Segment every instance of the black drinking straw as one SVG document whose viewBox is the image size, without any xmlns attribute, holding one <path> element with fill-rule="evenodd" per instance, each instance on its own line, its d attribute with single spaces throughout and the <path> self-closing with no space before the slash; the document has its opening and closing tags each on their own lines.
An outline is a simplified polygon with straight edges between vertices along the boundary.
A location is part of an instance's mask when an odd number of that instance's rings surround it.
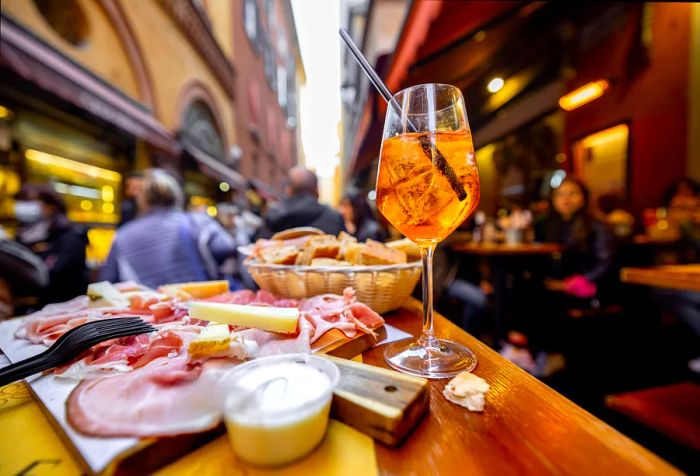
<svg viewBox="0 0 700 476">
<path fill-rule="evenodd" d="M 401 107 L 394 98 L 392 93 L 381 79 L 355 44 L 344 28 L 339 28 L 339 34 L 367 76 L 374 86 L 392 108 L 393 107 L 396 113 L 401 117 Z M 454 171 L 442 154 L 431 141 L 419 138 L 421 145 L 424 152 L 449 181 L 451 187 L 457 195 L 460 201 L 467 199 L 467 194 L 462 184 L 459 180 Z M 409 128 L 412 132 L 418 132 L 417 127 L 406 117 Z"/>
<path fill-rule="evenodd" d="M 384 98 L 386 102 L 394 108 L 397 114 L 401 115 L 401 107 L 393 97 L 393 95 L 386 85 L 381 79 L 355 44 L 344 28 L 340 28 L 339 31 L 340 35 L 351 52 L 373 85 Z M 417 132 L 416 127 L 408 120 L 410 127 L 411 125 L 412 132 Z"/>
</svg>

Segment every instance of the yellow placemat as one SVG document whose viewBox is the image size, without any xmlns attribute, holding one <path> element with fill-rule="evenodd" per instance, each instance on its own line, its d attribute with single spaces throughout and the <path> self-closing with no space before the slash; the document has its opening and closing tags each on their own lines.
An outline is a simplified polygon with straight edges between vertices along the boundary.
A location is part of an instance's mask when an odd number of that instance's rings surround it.
<svg viewBox="0 0 700 476">
<path fill-rule="evenodd" d="M 70 476 L 83 474 L 79 467 L 60 439 L 56 434 L 39 407 L 32 397 L 24 383 L 19 382 L 0 388 L 0 475 Z"/>
<path fill-rule="evenodd" d="M 364 476 L 374 476 L 378 474 L 374 444 L 371 438 L 340 422 L 331 420 L 327 434 L 320 446 L 311 455 L 292 465 L 274 470 L 252 469 L 237 462 L 232 452 L 226 434 L 160 470 L 157 476 L 255 475 L 291 476 L 295 475 Z M 84 474 L 63 442 L 53 429 L 24 383 L 15 383 L 0 388 L 0 475 L 71 476 Z M 352 360 L 362 361 L 361 355 Z"/>
<path fill-rule="evenodd" d="M 220 475 L 289 476 L 323 475 L 334 476 L 374 476 L 378 474 L 374 444 L 373 439 L 338 421 L 331 420 L 327 433 L 322 443 L 312 454 L 298 462 L 286 467 L 272 470 L 264 470 L 250 467 L 238 462 L 232 452 L 227 435 L 221 437 L 162 469 L 154 476 L 216 476 Z M 358 355 L 351 360 L 362 362 L 362 356 Z"/>
<path fill-rule="evenodd" d="M 331 420 L 327 433 L 322 443 L 311 455 L 292 465 L 272 470 L 264 470 L 250 467 L 238 462 L 232 452 L 227 436 L 223 436 L 157 472 L 155 476 L 217 476 L 221 475 L 282 476 L 330 475 L 335 476 L 373 476 L 378 474 L 373 439 L 338 421 Z"/>
</svg>

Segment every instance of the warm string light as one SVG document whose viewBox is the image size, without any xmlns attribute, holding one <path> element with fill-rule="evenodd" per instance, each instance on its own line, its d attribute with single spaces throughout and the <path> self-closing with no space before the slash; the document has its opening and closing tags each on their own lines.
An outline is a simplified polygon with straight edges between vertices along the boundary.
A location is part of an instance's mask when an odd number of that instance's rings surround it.
<svg viewBox="0 0 700 476">
<path fill-rule="evenodd" d="M 602 96 L 609 87 L 609 82 L 606 80 L 599 80 L 588 83 L 561 97 L 559 101 L 559 104 L 561 108 L 567 111 L 571 111 L 596 99 Z"/>
</svg>

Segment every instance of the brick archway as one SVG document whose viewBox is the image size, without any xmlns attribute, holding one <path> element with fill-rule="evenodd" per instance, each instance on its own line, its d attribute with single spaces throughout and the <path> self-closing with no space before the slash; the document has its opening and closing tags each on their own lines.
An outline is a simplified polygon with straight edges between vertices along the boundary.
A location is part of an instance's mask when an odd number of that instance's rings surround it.
<svg viewBox="0 0 700 476">
<path fill-rule="evenodd" d="M 177 108 L 179 121 L 179 129 L 183 126 L 182 121 L 186 111 L 189 106 L 196 101 L 201 101 L 208 107 L 214 118 L 216 127 L 223 143 L 226 154 L 230 146 L 226 133 L 220 108 L 218 107 L 213 95 L 207 86 L 198 80 L 192 80 L 186 84 L 181 93 L 179 98 Z"/>
</svg>

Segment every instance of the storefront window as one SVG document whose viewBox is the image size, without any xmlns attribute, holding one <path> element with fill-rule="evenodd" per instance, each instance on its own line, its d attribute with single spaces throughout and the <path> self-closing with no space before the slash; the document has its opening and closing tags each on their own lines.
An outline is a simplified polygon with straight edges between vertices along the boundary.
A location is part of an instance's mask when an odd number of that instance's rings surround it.
<svg viewBox="0 0 700 476">
<path fill-rule="evenodd" d="M 63 195 L 68 209 L 68 218 L 77 222 L 115 224 L 119 221 L 118 211 L 115 206 L 118 192 L 121 188 L 122 175 L 118 172 L 72 160 L 67 158 L 34 149 L 26 149 L 25 154 L 28 175 L 31 182 L 51 182 L 55 190 Z"/>
<path fill-rule="evenodd" d="M 590 190 L 592 203 L 597 203 L 597 199 L 603 195 L 613 195 L 624 199 L 627 195 L 627 179 L 629 128 L 627 124 L 620 124 L 586 136 L 572 143 L 572 148 L 574 167 L 574 172 L 586 182 Z"/>
</svg>

